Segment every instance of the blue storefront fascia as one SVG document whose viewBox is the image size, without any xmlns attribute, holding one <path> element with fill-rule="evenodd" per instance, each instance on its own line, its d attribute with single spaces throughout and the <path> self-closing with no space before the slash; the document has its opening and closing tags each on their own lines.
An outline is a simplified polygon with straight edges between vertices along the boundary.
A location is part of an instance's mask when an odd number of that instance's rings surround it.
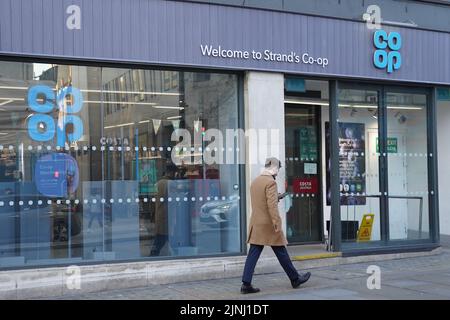
<svg viewBox="0 0 450 320">
<path fill-rule="evenodd" d="M 120 62 L 141 64 L 263 71 L 333 77 L 385 80 L 445 85 L 450 85 L 450 34 L 402 27 L 382 26 L 387 33 L 394 32 L 401 34 L 402 46 L 401 50 L 402 68 L 389 73 L 374 66 L 373 57 L 374 52 L 373 35 L 375 31 L 368 28 L 365 23 L 321 17 L 254 9 L 249 9 L 208 4 L 155 0 L 134 0 L 64 1 L 2 0 L 0 4 L 0 55 L 41 57 L 90 61 Z M 309 57 L 327 59 L 328 65 L 272 61 L 252 59 L 210 57 L 202 55 L 201 45 L 224 49 L 254 52 L 269 52 L 289 55 L 293 53 L 301 57 L 305 54 Z M 69 29 L 66 24 L 71 15 L 65 10 L 74 4 L 80 8 L 80 29 Z"/>
<path fill-rule="evenodd" d="M 450 84 L 450 34 L 402 27 L 382 26 L 387 33 L 396 32 L 402 36 L 401 68 L 392 72 L 375 67 L 373 59 L 375 48 L 373 38 L 375 30 L 369 29 L 364 22 L 359 22 L 282 12 L 186 2 L 155 0 L 112 0 L 84 1 L 80 0 L 64 1 L 2 0 L 0 4 L 0 56 L 15 57 L 31 57 L 90 62 L 122 63 L 231 70 L 276 72 L 312 76 L 428 84 L 446 86 Z M 249 59 L 210 57 L 202 55 L 201 45 L 232 50 L 280 53 L 288 55 L 292 53 L 327 59 L 328 65 L 283 62 Z M 81 10 L 81 20 L 80 29 L 69 30 L 66 25 L 67 14 L 66 10 L 69 5 L 77 5 Z"/>
</svg>

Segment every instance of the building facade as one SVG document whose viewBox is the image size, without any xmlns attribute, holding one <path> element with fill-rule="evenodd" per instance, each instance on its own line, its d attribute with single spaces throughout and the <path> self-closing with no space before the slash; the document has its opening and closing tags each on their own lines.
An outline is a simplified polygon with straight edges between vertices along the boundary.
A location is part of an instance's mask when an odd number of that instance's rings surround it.
<svg viewBox="0 0 450 320">
<path fill-rule="evenodd" d="M 290 1 L 266 1 L 264 7 L 249 2 L 248 6 L 232 2 L 140 0 L 62 1 L 0 0 L 0 270 L 175 259 L 241 256 L 246 253 L 246 228 L 250 213 L 249 184 L 259 173 L 266 156 L 278 156 L 284 165 L 278 178 L 279 191 L 289 193 L 279 204 L 285 231 L 290 244 L 323 243 L 345 255 L 426 250 L 438 247 L 440 232 L 450 235 L 447 162 L 450 156 L 446 141 L 450 111 L 450 25 L 410 22 L 418 10 L 450 12 L 444 1 L 437 3 L 406 1 L 411 10 L 397 24 L 392 16 L 378 22 L 377 15 L 391 15 L 390 6 L 398 8 L 398 3 L 380 0 L 377 7 L 353 7 L 347 2 L 327 1 L 336 14 L 324 15 L 307 0 L 298 8 Z"/>
</svg>

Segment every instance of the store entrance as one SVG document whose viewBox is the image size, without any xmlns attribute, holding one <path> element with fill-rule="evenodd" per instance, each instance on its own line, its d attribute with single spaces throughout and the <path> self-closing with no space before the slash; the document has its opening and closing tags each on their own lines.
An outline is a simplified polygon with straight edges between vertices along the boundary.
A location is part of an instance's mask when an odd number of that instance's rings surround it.
<svg viewBox="0 0 450 320">
<path fill-rule="evenodd" d="M 287 240 L 291 244 L 317 243 L 323 241 L 323 230 L 321 174 L 321 106 L 303 104 L 298 100 L 291 103 L 285 103 L 285 117 L 286 187 L 291 196 L 286 199 Z"/>
</svg>

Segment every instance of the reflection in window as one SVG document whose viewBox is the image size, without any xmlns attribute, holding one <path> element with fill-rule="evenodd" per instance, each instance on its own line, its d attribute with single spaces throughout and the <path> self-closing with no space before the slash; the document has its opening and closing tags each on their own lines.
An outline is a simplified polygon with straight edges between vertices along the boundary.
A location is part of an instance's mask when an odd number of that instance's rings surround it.
<svg viewBox="0 0 450 320">
<path fill-rule="evenodd" d="M 373 90 L 341 89 L 339 93 L 339 163 L 340 185 L 340 204 L 342 236 L 342 241 L 346 246 L 354 243 L 360 246 L 369 245 L 382 239 L 382 214 L 380 204 L 380 177 L 378 143 L 378 92 Z M 364 236 L 360 235 L 361 227 L 366 219 L 373 219 L 370 235 Z"/>
<path fill-rule="evenodd" d="M 341 219 L 345 228 L 345 224 L 354 225 L 351 229 L 352 239 L 343 239 L 347 248 L 369 246 L 384 246 L 400 240 L 425 240 L 430 238 L 429 202 L 428 162 L 432 155 L 428 151 L 427 116 L 427 94 L 395 92 L 385 91 L 384 96 L 385 105 L 384 118 L 380 118 L 379 91 L 373 90 L 341 89 L 339 104 L 339 126 L 345 130 L 346 139 L 341 139 L 343 135 L 340 131 L 340 178 L 349 182 L 341 184 Z M 379 137 L 379 123 L 387 123 L 386 133 Z M 362 222 L 372 220 L 372 228 L 364 228 Z M 358 127 L 358 130 L 353 129 L 353 138 L 349 134 L 352 127 Z M 358 144 L 364 147 L 359 150 L 354 146 Z M 362 186 L 362 195 L 358 187 L 360 181 Z M 383 150 L 380 149 L 380 138 L 383 142 Z M 380 169 L 380 163 L 386 168 L 387 170 Z M 352 198 L 356 200 L 349 204 Z"/>
<path fill-rule="evenodd" d="M 237 76 L 232 74 L 204 73 L 176 71 L 127 69 L 11 62 L 0 62 L 0 267 L 105 260 L 121 260 L 162 256 L 190 256 L 241 252 L 238 166 L 230 164 L 206 164 L 201 153 L 209 143 L 203 133 L 212 127 L 221 131 L 238 128 L 237 107 Z M 188 150 L 175 150 L 178 141 L 172 141 L 172 135 L 177 128 L 188 130 L 192 138 Z M 33 90 L 37 90 L 35 96 L 29 93 Z"/>
<path fill-rule="evenodd" d="M 427 126 L 426 94 L 417 94 L 387 92 L 387 149 L 389 189 L 389 238 L 393 240 L 402 240 L 429 239 L 428 179 Z"/>
</svg>

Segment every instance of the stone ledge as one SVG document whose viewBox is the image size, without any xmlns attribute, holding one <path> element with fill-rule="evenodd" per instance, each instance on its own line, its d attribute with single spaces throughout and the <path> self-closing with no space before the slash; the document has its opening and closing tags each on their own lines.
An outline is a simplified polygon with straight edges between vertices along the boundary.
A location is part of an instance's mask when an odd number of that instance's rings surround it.
<svg viewBox="0 0 450 320">
<path fill-rule="evenodd" d="M 166 284 L 181 282 L 237 277 L 241 276 L 245 261 L 245 256 L 235 257 L 205 258 L 179 260 L 172 260 L 80 266 L 81 274 L 81 289 L 69 290 L 66 284 L 68 276 L 65 267 L 4 271 L 0 271 L 0 299 L 34 299 L 38 298 L 68 296 L 75 294 L 138 287 L 144 287 L 149 285 Z M 442 252 L 442 248 L 438 248 L 431 251 L 423 252 L 403 253 L 349 257 L 331 256 L 327 258 L 296 261 L 294 263 L 300 270 L 338 265 L 382 261 L 435 255 Z M 261 256 L 254 274 L 265 274 L 283 271 L 275 256 Z"/>
</svg>

